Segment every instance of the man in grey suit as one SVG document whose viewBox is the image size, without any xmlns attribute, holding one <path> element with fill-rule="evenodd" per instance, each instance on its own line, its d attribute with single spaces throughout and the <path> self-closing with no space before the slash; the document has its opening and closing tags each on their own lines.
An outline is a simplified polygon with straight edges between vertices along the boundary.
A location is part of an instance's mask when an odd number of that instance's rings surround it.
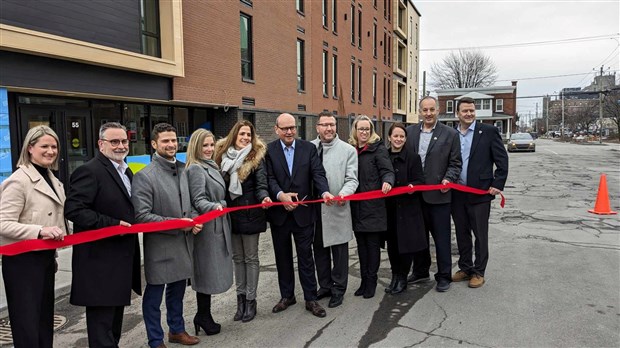
<svg viewBox="0 0 620 348">
<path fill-rule="evenodd" d="M 426 184 L 438 184 L 457 183 L 462 165 L 459 134 L 456 130 L 440 123 L 437 119 L 439 110 L 436 97 L 426 96 L 420 102 L 419 109 L 421 122 L 407 128 L 407 145 L 409 150 L 419 154 L 422 160 Z M 434 275 L 437 282 L 436 290 L 443 293 L 449 289 L 451 280 L 451 233 L 450 212 L 451 192 L 446 188 L 439 191 L 431 191 L 423 192 L 423 202 L 422 206 L 427 237 L 430 231 L 435 243 L 438 272 Z M 428 280 L 431 260 L 429 247 L 414 254 L 413 272 L 408 281 L 414 283 Z"/>
<path fill-rule="evenodd" d="M 320 213 L 315 226 L 314 253 L 319 289 L 317 295 L 318 299 L 331 296 L 328 307 L 333 308 L 341 305 L 347 287 L 349 260 L 348 242 L 353 238 L 350 204 L 345 201 L 328 201 L 325 206 L 315 205 Z M 358 166 L 358 157 L 354 147 L 339 139 L 337 132 L 337 120 L 331 112 L 325 111 L 319 114 L 316 129 L 319 137 L 311 142 L 317 147 L 320 159 L 325 169 L 330 192 L 341 197 L 347 196 L 355 193 L 359 183 L 357 178 Z"/>
<path fill-rule="evenodd" d="M 199 339 L 188 334 L 185 329 L 183 315 L 183 300 L 187 280 L 192 276 L 191 237 L 188 230 L 168 230 L 168 231 L 145 233 L 144 238 L 144 263 L 146 286 L 143 297 L 143 314 L 150 348 L 166 347 L 163 342 L 164 334 L 161 325 L 161 300 L 165 289 L 166 296 L 167 321 L 169 328 L 169 342 L 190 345 L 199 343 Z M 159 123 L 153 127 L 151 144 L 155 152 L 149 165 L 134 175 L 131 199 L 134 206 L 136 221 L 141 223 L 162 221 L 181 218 L 190 221 L 190 202 L 187 183 L 181 181 L 181 174 L 186 164 L 176 160 L 177 144 L 176 128 L 166 123 Z M 202 224 L 197 224 L 192 228 L 195 233 L 201 230 Z"/>
</svg>

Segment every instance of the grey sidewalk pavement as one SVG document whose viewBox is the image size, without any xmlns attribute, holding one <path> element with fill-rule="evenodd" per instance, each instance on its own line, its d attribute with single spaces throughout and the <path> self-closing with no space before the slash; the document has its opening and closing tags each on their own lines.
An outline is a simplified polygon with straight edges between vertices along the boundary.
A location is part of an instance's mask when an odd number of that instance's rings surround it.
<svg viewBox="0 0 620 348">
<path fill-rule="evenodd" d="M 72 248 L 69 247 L 58 250 L 58 256 L 57 260 L 58 264 L 58 271 L 55 277 L 55 297 L 57 298 L 70 292 L 71 278 L 71 270 Z M 2 286 L 0 286 L 0 319 L 8 316 L 7 302 L 5 292 L 4 281 L 0 272 L 0 279 Z M 1 261 L 0 263 L 0 270 L 1 272 Z"/>
</svg>

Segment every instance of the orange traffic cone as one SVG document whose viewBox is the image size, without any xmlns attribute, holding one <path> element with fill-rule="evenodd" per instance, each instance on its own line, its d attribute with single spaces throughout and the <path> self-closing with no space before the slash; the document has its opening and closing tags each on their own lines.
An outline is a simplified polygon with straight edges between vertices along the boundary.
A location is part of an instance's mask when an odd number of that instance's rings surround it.
<svg viewBox="0 0 620 348">
<path fill-rule="evenodd" d="M 608 194 L 607 183 L 605 174 L 601 174 L 598 192 L 596 200 L 594 210 L 587 210 L 591 213 L 602 215 L 610 215 L 617 214 L 617 212 L 611 211 L 609 198 Z"/>
</svg>

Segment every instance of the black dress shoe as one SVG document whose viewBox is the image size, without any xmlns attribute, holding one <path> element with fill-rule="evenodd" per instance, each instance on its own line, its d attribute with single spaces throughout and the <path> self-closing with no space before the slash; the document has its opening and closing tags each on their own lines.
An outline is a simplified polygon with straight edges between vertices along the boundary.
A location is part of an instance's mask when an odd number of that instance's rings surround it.
<svg viewBox="0 0 620 348">
<path fill-rule="evenodd" d="M 322 318 L 326 316 L 326 312 L 317 301 L 306 301 L 305 308 L 309 311 L 315 316 L 320 317 Z"/>
<path fill-rule="evenodd" d="M 429 275 L 421 276 L 413 274 L 407 278 L 407 282 L 412 284 L 424 282 L 429 281 L 430 279 Z"/>
<path fill-rule="evenodd" d="M 343 302 L 343 295 L 341 294 L 335 294 L 337 295 L 332 295 L 328 304 L 329 309 L 330 308 L 334 308 L 340 306 Z"/>
<path fill-rule="evenodd" d="M 293 298 L 283 298 L 273 307 L 272 311 L 273 313 L 277 313 L 286 310 L 288 307 L 297 303 L 295 297 L 291 297 Z"/>
<path fill-rule="evenodd" d="M 326 289 L 319 289 L 319 291 L 317 293 L 317 300 L 322 300 L 320 299 L 326 298 L 332 296 L 331 291 L 332 290 Z"/>
<path fill-rule="evenodd" d="M 366 286 L 366 280 L 364 279 L 363 278 L 360 284 L 360 287 L 354 292 L 354 296 L 362 296 L 364 293 Z"/>
<path fill-rule="evenodd" d="M 438 280 L 437 279 L 436 291 L 440 292 L 444 292 L 448 290 L 450 287 L 450 281 L 446 279 L 442 278 Z"/>
</svg>

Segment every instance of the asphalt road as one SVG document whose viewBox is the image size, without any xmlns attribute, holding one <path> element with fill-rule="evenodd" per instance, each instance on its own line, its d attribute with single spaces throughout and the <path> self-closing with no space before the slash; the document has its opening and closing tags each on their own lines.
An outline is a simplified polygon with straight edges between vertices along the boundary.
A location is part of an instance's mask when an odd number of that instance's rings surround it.
<svg viewBox="0 0 620 348">
<path fill-rule="evenodd" d="M 263 234 L 260 242 L 261 272 L 258 293 L 258 316 L 250 323 L 234 322 L 235 296 L 233 289 L 214 297 L 213 315 L 222 325 L 222 332 L 214 336 L 201 336 L 199 347 L 366 347 L 447 346 L 620 347 L 620 221 L 618 215 L 606 216 L 589 214 L 587 210 L 593 208 L 601 173 L 606 173 L 612 209 L 620 210 L 620 145 L 584 145 L 566 144 L 537 139 L 537 153 L 510 153 L 510 172 L 505 194 L 508 202 L 503 210 L 495 200 L 492 207 L 490 234 L 490 257 L 485 286 L 472 290 L 464 283 L 454 283 L 447 293 L 439 293 L 434 290 L 434 282 L 413 286 L 399 296 L 384 295 L 383 289 L 390 275 L 386 252 L 382 256 L 379 289 L 372 300 L 352 296 L 360 281 L 354 240 L 350 244 L 350 269 L 349 288 L 343 305 L 335 309 L 327 309 L 327 318 L 316 318 L 306 311 L 301 302 L 278 314 L 271 313 L 271 308 L 279 299 L 275 266 L 269 233 Z M 67 296 L 56 303 L 56 313 L 67 317 L 67 324 L 58 330 L 55 339 L 55 347 L 87 347 L 83 309 L 69 305 Z M 141 316 L 141 300 L 136 297 L 126 312 L 121 347 L 146 347 L 146 335 Z M 189 332 L 193 331 L 192 318 L 196 307 L 194 292 L 188 288 L 185 301 L 186 325 Z M 304 299 L 297 285 L 297 300 Z M 327 307 L 327 298 L 321 303 Z"/>
</svg>

